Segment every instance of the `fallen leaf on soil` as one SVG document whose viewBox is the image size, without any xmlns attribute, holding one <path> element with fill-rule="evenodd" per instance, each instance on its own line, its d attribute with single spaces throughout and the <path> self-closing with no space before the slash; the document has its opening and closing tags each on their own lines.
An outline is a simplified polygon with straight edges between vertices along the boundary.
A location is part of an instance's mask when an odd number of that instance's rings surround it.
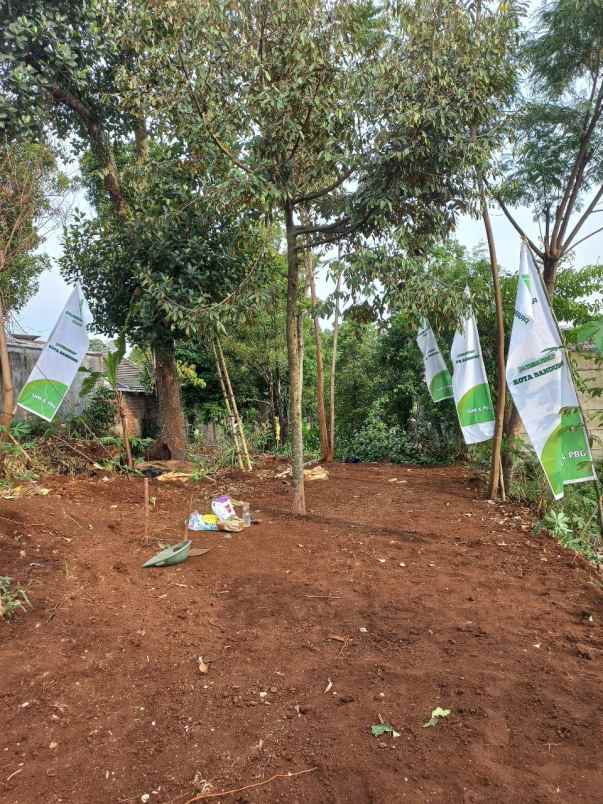
<svg viewBox="0 0 603 804">
<path fill-rule="evenodd" d="M 381 723 L 372 725 L 371 730 L 372 735 L 378 737 L 386 733 L 391 734 L 394 738 L 401 737 L 400 733 L 396 731 L 392 725 L 388 723 Z"/>
<path fill-rule="evenodd" d="M 198 661 L 198 668 L 200 673 L 203 674 L 207 674 L 209 669 L 208 665 L 206 664 L 201 656 L 199 656 Z"/>
<path fill-rule="evenodd" d="M 444 709 L 440 707 L 435 707 L 432 711 L 430 720 L 423 724 L 423 728 L 429 727 L 433 727 L 437 725 L 440 719 L 448 717 L 450 714 L 450 709 Z"/>
</svg>

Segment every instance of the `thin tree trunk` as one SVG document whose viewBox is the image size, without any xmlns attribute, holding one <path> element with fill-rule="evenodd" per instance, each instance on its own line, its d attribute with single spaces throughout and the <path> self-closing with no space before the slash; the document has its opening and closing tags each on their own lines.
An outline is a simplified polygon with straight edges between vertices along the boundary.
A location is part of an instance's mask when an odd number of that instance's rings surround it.
<svg viewBox="0 0 603 804">
<path fill-rule="evenodd" d="M 514 447 L 513 442 L 516 437 L 521 425 L 521 421 L 516 406 L 511 402 L 510 409 L 505 423 L 504 432 L 507 441 L 507 445 L 502 457 L 503 480 L 507 494 L 510 494 L 514 465 L 514 455 L 513 451 Z"/>
<path fill-rule="evenodd" d="M 339 296 L 340 288 L 343 275 L 343 270 L 340 268 L 336 284 L 335 293 L 336 295 L 334 317 L 330 381 L 329 414 L 329 461 L 334 461 L 336 436 L 335 427 L 335 388 L 337 357 L 337 349 L 339 325 L 339 317 L 340 313 Z"/>
<path fill-rule="evenodd" d="M 185 424 L 181 401 L 180 384 L 177 374 L 174 344 L 170 344 L 155 348 L 156 381 L 161 427 L 161 439 L 168 446 L 172 460 L 184 460 L 186 456 L 187 441 Z"/>
<path fill-rule="evenodd" d="M 330 446 L 330 441 L 327 423 L 324 393 L 324 371 L 320 322 L 316 310 L 316 306 L 318 301 L 315 282 L 314 269 L 310 255 L 307 265 L 308 275 L 312 304 L 314 309 L 313 314 L 314 333 L 316 349 L 317 377 L 316 376 L 317 388 L 317 402 L 321 451 L 321 459 L 325 462 L 332 460 Z"/>
<path fill-rule="evenodd" d="M 250 456 L 242 422 L 238 409 L 228 370 L 219 338 L 216 337 L 215 342 L 227 392 L 230 400 L 230 404 L 234 418 L 237 427 L 245 464 L 247 471 L 251 471 L 252 467 Z"/>
<path fill-rule="evenodd" d="M 552 304 L 553 297 L 558 266 L 560 261 L 560 257 L 545 253 L 543 264 L 543 271 L 542 275 L 544 284 Z"/>
<path fill-rule="evenodd" d="M 298 311 L 299 307 L 299 267 L 292 207 L 288 202 L 285 207 L 285 221 L 287 244 L 288 281 L 287 288 L 287 341 L 289 376 L 289 431 L 292 453 L 293 513 L 306 514 L 304 479 L 304 450 L 302 416 L 302 394 L 299 333 L 298 325 L 299 321 Z"/>
<path fill-rule="evenodd" d="M 238 464 L 240 469 L 244 471 L 242 452 L 237 429 L 236 422 L 231 406 L 229 396 L 227 392 L 222 370 L 221 364 L 215 342 L 213 342 L 213 348 L 217 371 L 225 405 L 227 410 L 228 421 L 230 426 Z"/>
<path fill-rule="evenodd" d="M 8 350 L 6 332 L 6 318 L 1 300 L 0 302 L 0 368 L 2 379 L 2 398 L 3 408 L 0 417 L 0 425 L 4 428 L 8 429 L 11 425 L 15 403 L 14 400 L 14 390 L 12 370 L 10 362 L 10 358 Z"/>
<path fill-rule="evenodd" d="M 490 217 L 482 182 L 480 180 L 480 193 L 483 219 L 488 243 L 491 271 L 494 291 L 496 316 L 497 372 L 497 394 L 495 432 L 492 450 L 489 489 L 489 498 L 494 500 L 497 495 L 500 483 L 501 453 L 504 425 L 506 388 L 505 365 L 505 348 L 504 317 L 502 295 L 495 248 L 495 244 Z"/>
<path fill-rule="evenodd" d="M 123 394 L 120 390 L 116 390 L 116 399 L 119 417 L 121 423 L 124 446 L 126 454 L 127 465 L 131 470 L 133 467 L 133 458 L 129 439 L 127 423 L 127 419 L 124 408 Z"/>
</svg>

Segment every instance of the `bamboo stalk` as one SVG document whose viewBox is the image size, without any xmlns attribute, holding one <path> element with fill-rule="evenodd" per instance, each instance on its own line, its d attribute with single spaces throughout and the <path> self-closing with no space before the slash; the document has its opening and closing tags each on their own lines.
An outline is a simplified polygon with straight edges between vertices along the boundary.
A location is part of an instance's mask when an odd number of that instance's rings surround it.
<svg viewBox="0 0 603 804">
<path fill-rule="evenodd" d="M 343 276 L 343 270 L 340 265 L 335 290 L 336 298 L 335 305 L 333 331 L 332 350 L 330 381 L 329 412 L 329 433 L 330 461 L 334 460 L 335 450 L 335 387 L 337 360 L 337 351 L 340 309 L 339 298 L 340 287 Z M 340 259 L 340 253 L 337 258 Z"/>
<path fill-rule="evenodd" d="M 230 402 L 234 418 L 239 431 L 239 436 L 241 443 L 247 471 L 251 471 L 252 465 L 247 443 L 243 427 L 242 421 L 239 414 L 237 405 L 225 359 L 221 344 L 219 338 L 216 336 L 215 342 L 219 358 L 221 362 L 224 379 L 227 390 L 230 397 Z"/>
<path fill-rule="evenodd" d="M 244 467 L 241 448 L 233 414 L 228 396 L 217 349 L 216 345 L 216 341 L 213 341 L 213 348 L 218 375 L 228 416 L 229 423 L 231 430 L 235 447 L 239 468 L 244 471 Z"/>
</svg>

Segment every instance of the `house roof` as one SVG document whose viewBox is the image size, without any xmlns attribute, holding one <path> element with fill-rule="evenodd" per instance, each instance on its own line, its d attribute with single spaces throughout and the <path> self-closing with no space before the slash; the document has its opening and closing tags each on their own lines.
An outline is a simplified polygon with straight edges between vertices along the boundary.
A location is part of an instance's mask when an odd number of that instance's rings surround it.
<svg viewBox="0 0 603 804">
<path fill-rule="evenodd" d="M 121 391 L 135 393 L 146 393 L 148 392 L 143 383 L 142 378 L 142 372 L 139 366 L 126 358 L 124 358 L 119 365 L 117 372 L 118 386 Z"/>
<path fill-rule="evenodd" d="M 144 385 L 142 378 L 142 370 L 134 363 L 125 357 L 118 366 L 118 386 L 121 391 L 128 393 L 148 393 L 147 389 Z M 12 351 L 19 351 L 25 349 L 32 349 L 40 351 L 46 346 L 46 341 L 34 335 L 9 333 L 7 336 L 7 344 Z M 88 352 L 87 355 L 97 355 L 104 354 L 99 352 Z"/>
</svg>

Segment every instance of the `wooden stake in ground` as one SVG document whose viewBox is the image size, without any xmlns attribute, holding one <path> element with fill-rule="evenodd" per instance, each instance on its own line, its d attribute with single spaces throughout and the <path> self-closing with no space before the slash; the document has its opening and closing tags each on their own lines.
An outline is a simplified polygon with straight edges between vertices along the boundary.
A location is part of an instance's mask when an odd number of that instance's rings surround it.
<svg viewBox="0 0 603 804">
<path fill-rule="evenodd" d="M 149 539 L 149 478 L 145 476 L 144 479 L 144 539 L 145 545 L 148 545 Z"/>
<path fill-rule="evenodd" d="M 314 267 L 311 253 L 307 251 L 307 264 L 308 278 L 313 308 L 312 319 L 313 319 L 317 370 L 316 382 L 317 386 L 317 400 L 321 453 L 322 460 L 326 462 L 330 460 L 330 442 L 327 423 L 324 394 L 324 375 L 321 334 L 320 322 L 316 307 L 318 301 L 314 273 Z"/>
</svg>

